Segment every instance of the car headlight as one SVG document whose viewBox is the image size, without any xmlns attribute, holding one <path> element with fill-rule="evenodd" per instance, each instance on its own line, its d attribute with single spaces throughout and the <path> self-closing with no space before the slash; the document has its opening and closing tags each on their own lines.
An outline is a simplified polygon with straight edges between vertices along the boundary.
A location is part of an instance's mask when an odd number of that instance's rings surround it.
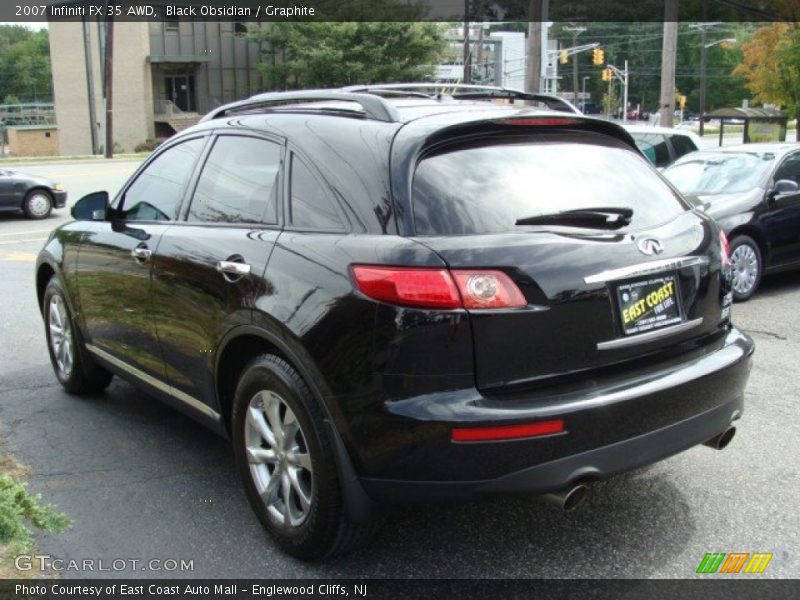
<svg viewBox="0 0 800 600">
<path fill-rule="evenodd" d="M 63 191 L 63 185 L 59 183 L 57 183 L 52 186 L 53 190 L 58 191 Z"/>
</svg>

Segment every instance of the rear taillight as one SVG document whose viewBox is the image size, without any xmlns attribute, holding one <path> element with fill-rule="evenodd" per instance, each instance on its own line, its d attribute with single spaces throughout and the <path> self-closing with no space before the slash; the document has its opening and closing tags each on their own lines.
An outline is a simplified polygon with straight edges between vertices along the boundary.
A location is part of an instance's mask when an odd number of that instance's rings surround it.
<svg viewBox="0 0 800 600">
<path fill-rule="evenodd" d="M 352 270 L 357 287 L 364 294 L 374 299 L 393 304 L 444 309 L 462 308 L 461 299 L 449 271 L 445 269 L 427 269 L 367 266 L 354 266 Z"/>
<path fill-rule="evenodd" d="M 456 282 L 465 308 L 473 309 L 492 308 L 518 308 L 526 306 L 527 302 L 521 292 L 508 275 L 500 271 L 483 271 L 451 270 L 452 275 Z"/>
<path fill-rule="evenodd" d="M 722 268 L 726 269 L 730 267 L 730 245 L 726 235 L 721 229 L 719 233 L 719 237 L 721 248 L 721 258 Z"/>
<path fill-rule="evenodd" d="M 463 308 L 472 309 L 503 309 L 524 307 L 527 303 L 519 289 L 505 272 L 493 270 L 461 270 L 355 265 L 352 269 L 354 281 L 360 292 L 373 299 L 392 304 L 426 308 L 449 309 Z"/>
</svg>

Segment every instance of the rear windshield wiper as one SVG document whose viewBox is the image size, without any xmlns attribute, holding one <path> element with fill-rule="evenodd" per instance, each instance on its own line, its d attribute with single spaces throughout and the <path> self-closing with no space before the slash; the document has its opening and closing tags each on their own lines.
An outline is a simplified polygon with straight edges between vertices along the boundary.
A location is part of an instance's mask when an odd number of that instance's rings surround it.
<svg viewBox="0 0 800 600">
<path fill-rule="evenodd" d="M 539 215 L 516 220 L 516 225 L 556 225 L 600 229 L 617 229 L 629 224 L 634 211 L 629 208 L 621 208 L 611 207 L 609 208 L 577 209 L 550 214 Z"/>
</svg>

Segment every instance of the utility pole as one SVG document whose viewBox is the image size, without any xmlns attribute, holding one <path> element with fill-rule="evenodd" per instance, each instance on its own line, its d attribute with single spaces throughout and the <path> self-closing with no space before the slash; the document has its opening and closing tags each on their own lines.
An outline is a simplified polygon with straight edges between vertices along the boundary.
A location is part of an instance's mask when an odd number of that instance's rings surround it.
<svg viewBox="0 0 800 600">
<path fill-rule="evenodd" d="M 97 137 L 97 122 L 95 102 L 93 73 L 91 55 L 91 42 L 89 25 L 84 17 L 82 23 L 83 29 L 84 53 L 87 83 L 87 99 L 90 125 L 91 147 L 91 154 L 97 153 L 98 142 Z"/>
<path fill-rule="evenodd" d="M 675 78 L 678 23 L 678 0 L 665 0 L 664 29 L 662 48 L 662 58 L 661 81 L 659 112 L 660 116 L 660 125 L 666 127 L 673 127 L 673 117 L 675 102 Z"/>
<path fill-rule="evenodd" d="M 104 154 L 105 158 L 113 158 L 113 52 L 114 40 L 114 21 L 112 16 L 107 13 L 106 22 L 105 65 L 104 75 L 105 83 L 105 137 Z"/>
<path fill-rule="evenodd" d="M 573 102 L 576 106 L 579 104 L 578 99 L 578 54 L 573 55 Z M 573 38 L 572 45 L 574 49 L 577 45 L 577 39 L 580 34 L 586 31 L 586 27 L 574 26 L 569 27 L 565 27 L 563 31 L 571 33 Z"/>
<path fill-rule="evenodd" d="M 538 94 L 541 90 L 541 82 L 542 60 L 546 57 L 542 57 L 542 49 L 544 42 L 542 38 L 543 24 L 547 19 L 549 4 L 549 0 L 529 0 L 529 22 L 526 55 L 526 70 L 525 91 Z"/>
<path fill-rule="evenodd" d="M 469 0 L 465 0 L 464 5 L 464 34 L 463 57 L 463 83 L 471 83 L 471 65 L 470 54 L 471 54 L 470 41 Z"/>
<path fill-rule="evenodd" d="M 624 75 L 623 110 L 623 114 L 622 116 L 623 122 L 627 122 L 627 116 L 629 84 L 629 74 L 628 61 L 626 58 L 625 63 Z"/>
</svg>

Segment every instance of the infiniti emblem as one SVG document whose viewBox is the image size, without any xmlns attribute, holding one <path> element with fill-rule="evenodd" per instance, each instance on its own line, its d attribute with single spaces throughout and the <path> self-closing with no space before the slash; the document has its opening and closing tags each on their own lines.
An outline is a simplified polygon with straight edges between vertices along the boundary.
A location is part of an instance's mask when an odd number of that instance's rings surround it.
<svg viewBox="0 0 800 600">
<path fill-rule="evenodd" d="M 644 254 L 649 255 L 656 255 L 661 254 L 664 250 L 663 242 L 656 238 L 652 237 L 646 237 L 639 240 L 637 245 L 639 250 Z"/>
</svg>

